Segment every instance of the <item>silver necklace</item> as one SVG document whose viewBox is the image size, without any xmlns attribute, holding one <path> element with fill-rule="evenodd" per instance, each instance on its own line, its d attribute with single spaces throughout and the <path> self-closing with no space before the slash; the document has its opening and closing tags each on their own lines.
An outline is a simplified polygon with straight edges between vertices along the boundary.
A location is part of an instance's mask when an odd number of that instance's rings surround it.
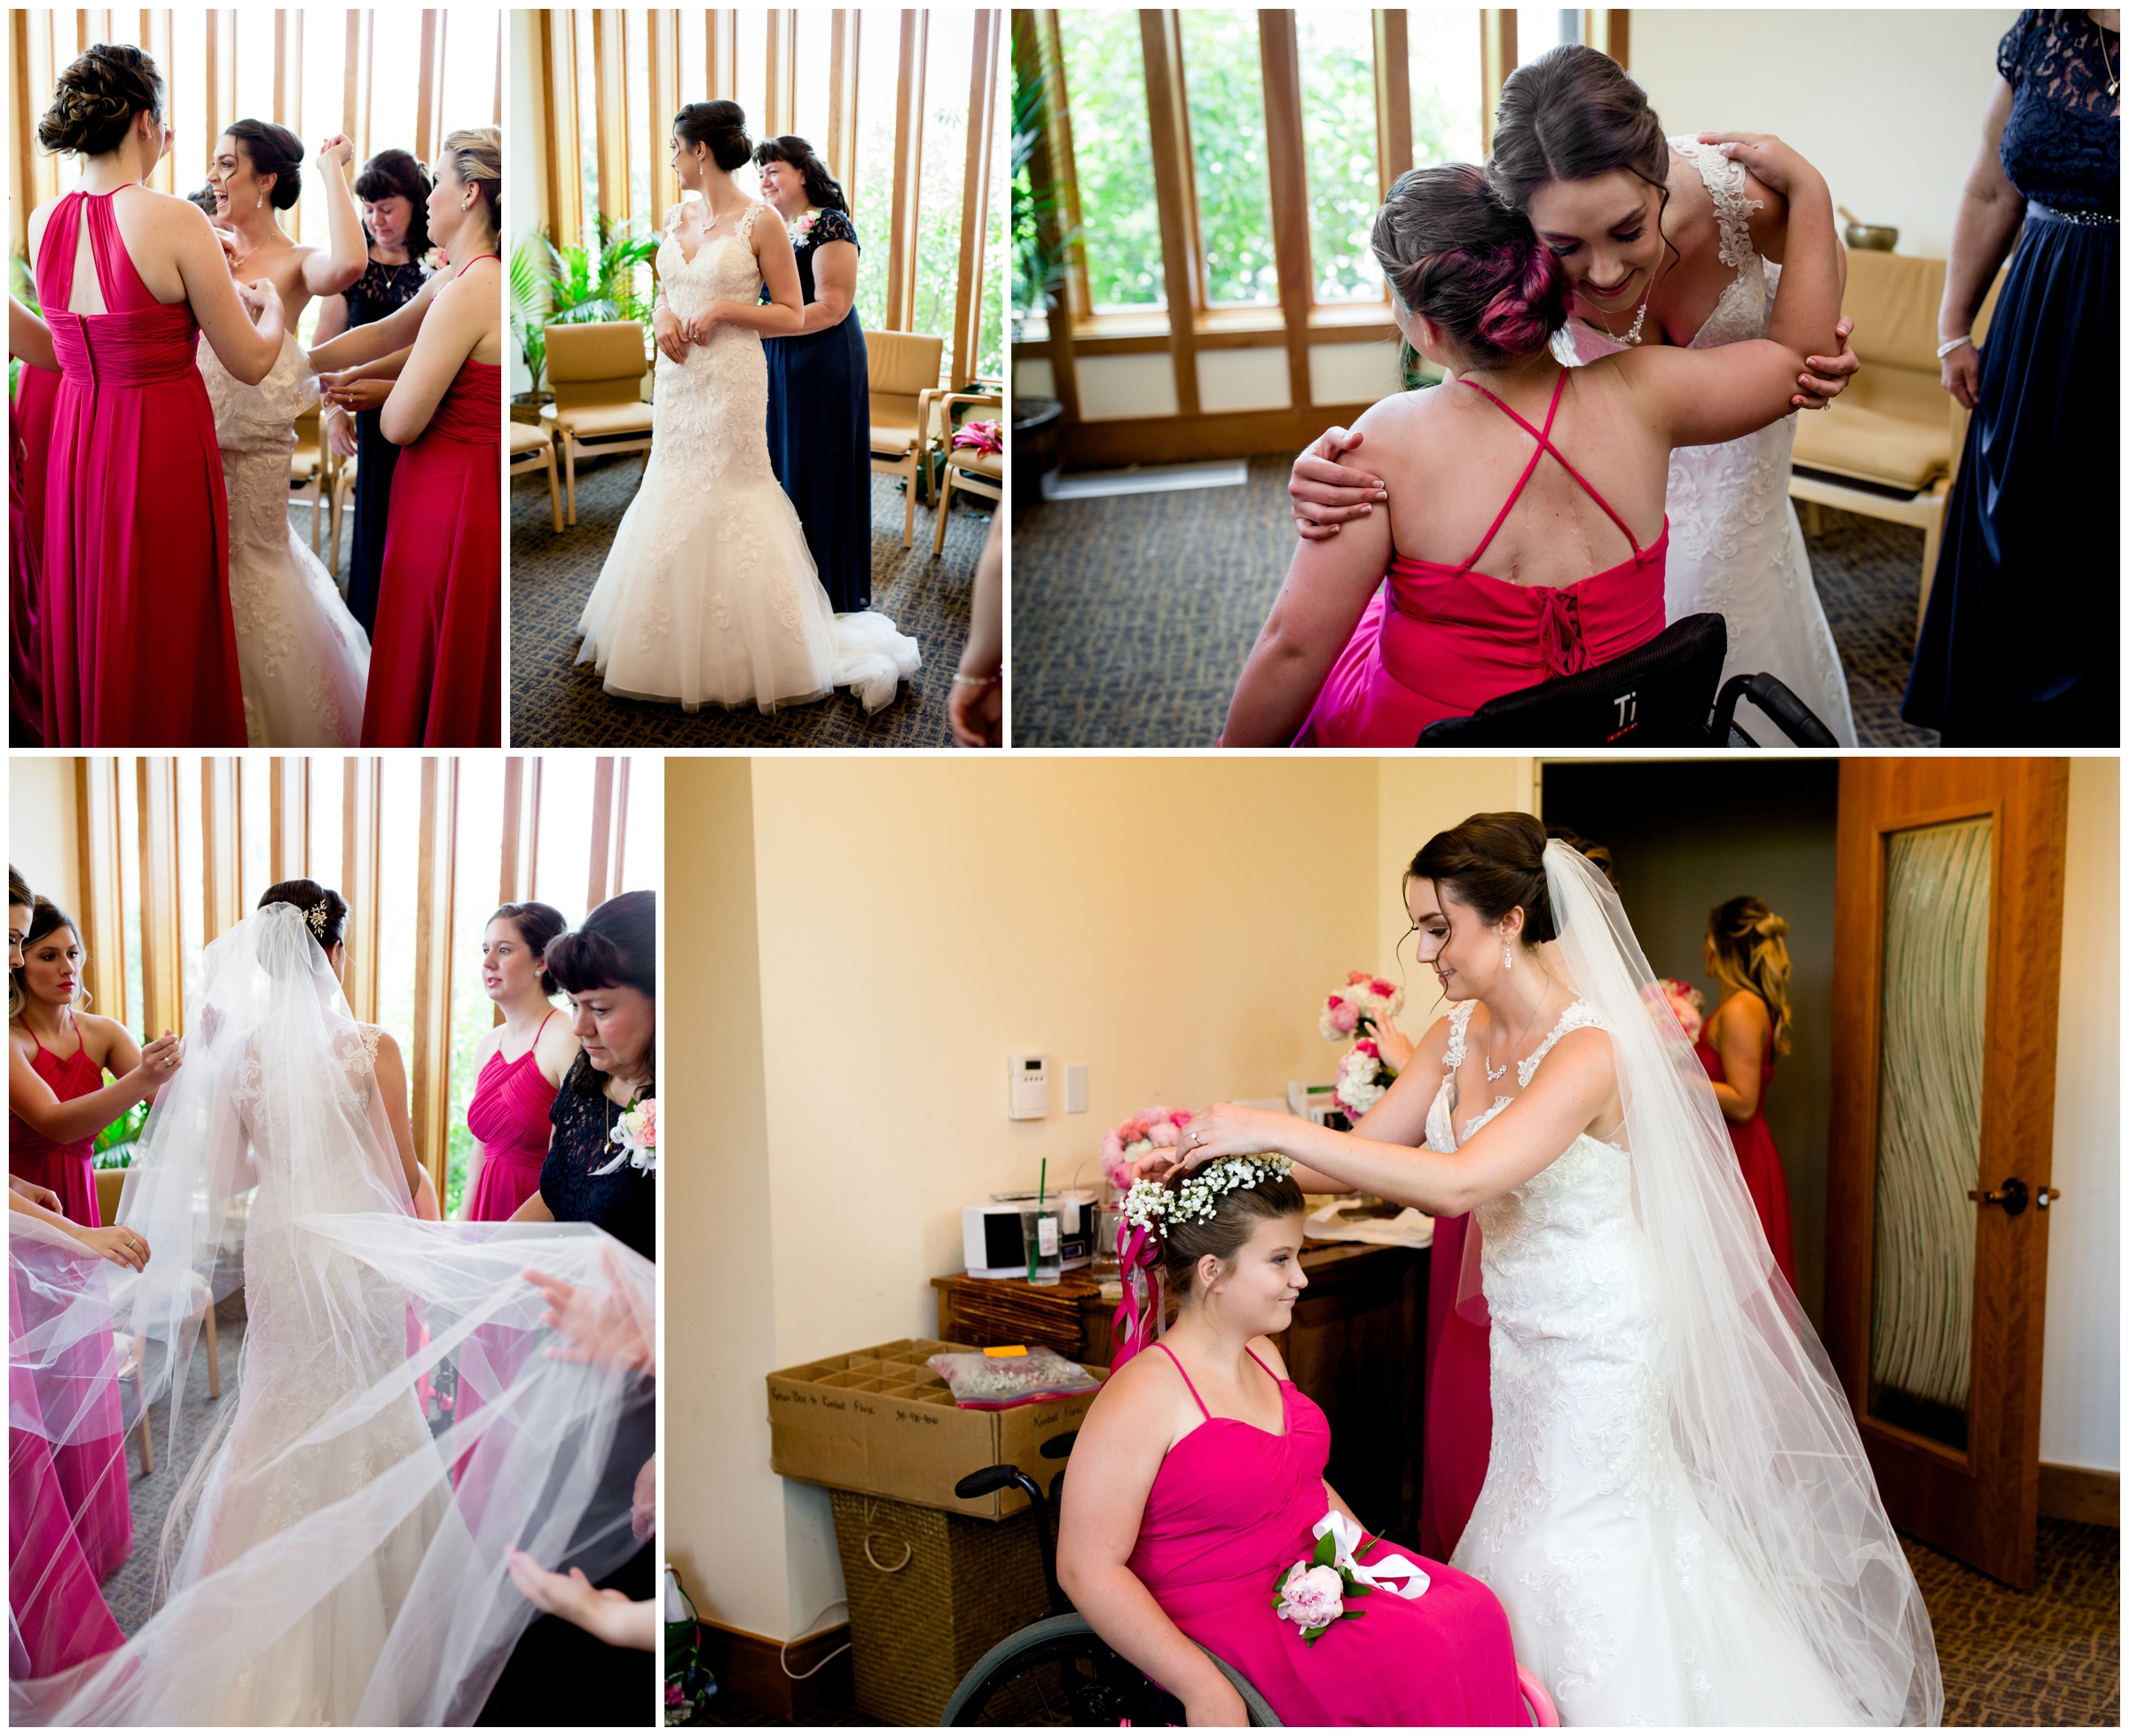
<svg viewBox="0 0 2129 1736">
<path fill-rule="evenodd" d="M 1504 1062 L 1497 1070 L 1491 1064 L 1491 1043 L 1492 1027 L 1489 1020 L 1487 1047 L 1482 1059 L 1489 1082 L 1496 1082 L 1505 1076 L 1509 1064 Z M 1540 1001 L 1522 1031 L 1511 1045 L 1510 1058 L 1513 1058 L 1516 1049 L 1527 1037 L 1543 1007 L 1544 998 L 1542 994 Z"/>
<path fill-rule="evenodd" d="M 1607 334 L 1615 342 L 1636 347 L 1640 342 L 1643 326 L 1654 283 L 1653 277 L 1640 301 L 1634 321 L 1623 337 L 1613 331 L 1599 310 L 1597 317 Z"/>
</svg>

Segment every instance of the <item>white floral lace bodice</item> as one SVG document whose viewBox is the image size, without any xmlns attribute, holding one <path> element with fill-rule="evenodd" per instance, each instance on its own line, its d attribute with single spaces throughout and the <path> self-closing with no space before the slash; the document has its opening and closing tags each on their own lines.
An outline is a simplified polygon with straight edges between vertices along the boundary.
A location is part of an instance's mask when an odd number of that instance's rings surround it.
<svg viewBox="0 0 2129 1736">
<path fill-rule="evenodd" d="M 268 374 L 257 385 L 247 386 L 228 373 L 204 336 L 198 345 L 199 365 L 214 414 L 217 444 L 225 452 L 273 452 L 285 458 L 295 444 L 295 420 L 318 405 L 318 385 L 293 333 L 285 334 L 280 353 Z"/>
<path fill-rule="evenodd" d="M 1772 672 L 1790 687 L 1846 746 L 1857 740 L 1845 679 L 1811 574 L 1807 550 L 1787 492 L 1796 416 L 1794 412 L 1748 436 L 1720 444 L 1673 450 L 1665 499 L 1670 536 L 1666 570 L 1666 619 L 1674 622 L 1692 613 L 1721 613 L 1728 625 L 1730 647 L 1722 674 Z M 1713 203 L 1718 228 L 1718 258 L 1736 272 L 1687 348 L 1702 350 L 1765 336 L 1781 267 L 1757 255 L 1749 234 L 1749 216 L 1760 204 L 1744 192 L 1744 169 L 1715 149 L 1685 135 L 1669 141 L 1670 149 L 1695 165 Z M 1554 335 L 1554 354 L 1566 365 L 1579 365 L 1630 347 L 1576 318 Z M 1781 741 L 1759 726 L 1762 746 Z"/>
</svg>

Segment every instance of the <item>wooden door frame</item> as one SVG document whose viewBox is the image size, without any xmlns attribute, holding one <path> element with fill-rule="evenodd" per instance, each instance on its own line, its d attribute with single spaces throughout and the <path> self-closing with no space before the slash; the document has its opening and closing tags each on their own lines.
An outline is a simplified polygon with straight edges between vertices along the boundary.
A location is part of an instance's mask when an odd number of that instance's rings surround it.
<svg viewBox="0 0 2129 1736">
<path fill-rule="evenodd" d="M 1837 846 L 1836 954 L 1850 975 L 1848 989 L 1836 994 L 1830 1103 L 1825 1344 L 1849 1398 L 1892 1522 L 2022 1588 L 2032 1585 L 2039 1487 L 2038 1463 L 2048 1213 L 2031 1208 L 2015 1221 L 1994 1208 L 1977 1208 L 1969 1440 L 1964 1452 L 1869 1416 L 1867 1406 L 1882 1005 L 1886 836 L 1963 819 L 1991 816 L 1991 914 L 1979 1149 L 1985 1187 L 2015 1173 L 2036 1191 L 2051 1180 L 2069 771 L 2067 759 L 1848 758 L 1842 762 Z M 2016 1466 L 2015 1505 L 1978 1497 L 1999 1485 L 2007 1466 Z"/>
</svg>

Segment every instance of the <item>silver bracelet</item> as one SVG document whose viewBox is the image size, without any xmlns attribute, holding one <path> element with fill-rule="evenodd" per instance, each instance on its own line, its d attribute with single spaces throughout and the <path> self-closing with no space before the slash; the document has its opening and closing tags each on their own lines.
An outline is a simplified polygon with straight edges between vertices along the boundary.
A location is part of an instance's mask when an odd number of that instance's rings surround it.
<svg viewBox="0 0 2129 1736">
<path fill-rule="evenodd" d="M 1940 361 L 1957 349 L 1970 344 L 1972 341 L 1970 334 L 1962 335 L 1938 345 L 1935 352 L 1937 357 Z"/>
<path fill-rule="evenodd" d="M 995 674 L 986 675 L 973 675 L 957 672 L 952 678 L 955 684 L 963 684 L 978 687 L 988 687 L 998 683 L 1001 678 Z"/>
</svg>

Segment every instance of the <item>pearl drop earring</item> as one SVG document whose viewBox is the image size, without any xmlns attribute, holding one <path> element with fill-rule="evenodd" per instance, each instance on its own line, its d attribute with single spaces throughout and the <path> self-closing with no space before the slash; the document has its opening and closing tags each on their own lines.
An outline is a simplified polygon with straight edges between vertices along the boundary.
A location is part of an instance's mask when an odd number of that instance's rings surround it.
<svg viewBox="0 0 2129 1736">
<path fill-rule="evenodd" d="M 1512 945 L 1510 939 L 1504 937 L 1504 968 L 1512 970 L 1513 966 Z"/>
</svg>

